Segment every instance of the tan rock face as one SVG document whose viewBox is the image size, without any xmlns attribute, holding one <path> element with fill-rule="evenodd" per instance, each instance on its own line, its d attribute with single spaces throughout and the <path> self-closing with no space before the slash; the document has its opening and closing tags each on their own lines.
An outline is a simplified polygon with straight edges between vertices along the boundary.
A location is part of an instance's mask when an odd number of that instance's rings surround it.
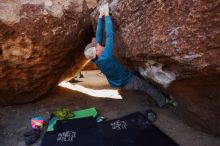
<svg viewBox="0 0 220 146">
<path fill-rule="evenodd" d="M 18 104 L 31 101 L 41 96 L 51 90 L 62 79 L 66 79 L 67 71 L 72 74 L 76 73 L 81 66 L 86 60 L 83 55 L 84 46 L 90 41 L 94 34 L 90 21 L 89 14 L 92 8 L 96 6 L 96 0 L 86 0 L 85 2 L 82 0 L 68 0 L 64 1 L 60 0 L 20 0 L 22 1 L 12 0 L 10 1 L 4 0 L 0 2 L 0 104 Z M 72 66 L 75 64 L 81 64 L 78 66 Z"/>
<path fill-rule="evenodd" d="M 150 79 L 168 93 L 174 97 L 178 104 L 177 108 L 179 115 L 183 117 L 187 122 L 196 127 L 215 134 L 220 134 L 220 61 L 219 57 L 220 53 L 220 1 L 204 0 L 197 1 L 191 0 L 172 0 L 174 1 L 158 0 L 153 1 L 147 0 L 119 0 L 109 0 L 113 19 L 115 26 L 115 55 L 130 69 L 139 71 L 146 79 Z M 97 10 L 105 1 L 100 1 L 98 6 L 92 15 L 94 19 L 93 23 L 94 27 L 98 16 Z"/>
</svg>

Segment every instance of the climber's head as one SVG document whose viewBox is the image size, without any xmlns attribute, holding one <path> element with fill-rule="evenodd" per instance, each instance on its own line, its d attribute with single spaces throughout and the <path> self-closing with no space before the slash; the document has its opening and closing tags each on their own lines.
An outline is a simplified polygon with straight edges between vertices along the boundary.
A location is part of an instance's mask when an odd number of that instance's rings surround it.
<svg viewBox="0 0 220 146">
<path fill-rule="evenodd" d="M 95 38 L 93 38 L 91 43 L 88 44 L 85 49 L 84 53 L 86 58 L 89 59 L 94 59 L 101 54 L 104 48 L 104 47 L 97 43 Z"/>
</svg>

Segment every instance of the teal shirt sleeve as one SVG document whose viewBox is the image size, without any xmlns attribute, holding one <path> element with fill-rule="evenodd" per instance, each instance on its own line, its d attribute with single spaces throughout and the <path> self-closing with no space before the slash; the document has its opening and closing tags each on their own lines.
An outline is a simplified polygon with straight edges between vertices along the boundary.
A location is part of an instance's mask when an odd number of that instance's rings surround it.
<svg viewBox="0 0 220 146">
<path fill-rule="evenodd" d="M 113 27 L 111 17 L 109 16 L 105 16 L 105 24 L 106 38 L 105 47 L 101 55 L 100 54 L 100 58 L 105 59 L 107 59 L 113 57 L 113 53 L 114 39 Z"/>
<path fill-rule="evenodd" d="M 101 46 L 102 44 L 102 32 L 103 24 L 103 20 L 100 18 L 99 17 L 96 31 L 96 42 L 100 44 Z"/>
</svg>

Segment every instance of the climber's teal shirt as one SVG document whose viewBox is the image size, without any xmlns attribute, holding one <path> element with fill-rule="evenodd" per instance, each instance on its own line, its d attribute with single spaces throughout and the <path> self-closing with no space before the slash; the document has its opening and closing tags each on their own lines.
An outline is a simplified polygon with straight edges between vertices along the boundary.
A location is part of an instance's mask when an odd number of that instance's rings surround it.
<svg viewBox="0 0 220 146">
<path fill-rule="evenodd" d="M 121 87 L 125 85 L 126 85 L 133 75 L 133 74 L 125 69 L 116 59 L 113 55 L 114 42 L 114 38 L 112 22 L 110 16 L 105 16 L 105 22 L 106 40 L 105 47 L 102 53 L 101 54 L 97 59 L 93 60 L 93 63 L 95 63 L 101 71 L 106 77 L 109 83 L 112 87 Z M 96 40 L 101 46 L 102 40 L 102 36 L 103 20 L 100 18 L 99 17 L 96 33 Z"/>
</svg>

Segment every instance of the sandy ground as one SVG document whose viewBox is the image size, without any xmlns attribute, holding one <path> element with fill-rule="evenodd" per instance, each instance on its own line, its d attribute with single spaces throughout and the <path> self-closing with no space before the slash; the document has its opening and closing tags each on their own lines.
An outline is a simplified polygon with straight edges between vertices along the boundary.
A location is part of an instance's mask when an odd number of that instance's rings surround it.
<svg viewBox="0 0 220 146">
<path fill-rule="evenodd" d="M 149 97 L 145 94 L 141 92 L 135 91 L 120 91 L 120 94 L 118 94 L 117 90 L 102 90 L 105 89 L 109 89 L 107 82 L 103 75 L 98 71 L 84 71 L 83 74 L 84 78 L 80 78 L 79 82 L 71 83 L 63 83 L 62 86 L 64 87 L 58 86 L 52 94 L 48 95 L 37 101 L 28 104 L 15 106 L 0 107 L 0 146 L 25 146 L 23 139 L 23 133 L 30 129 L 30 119 L 35 116 L 43 116 L 47 120 L 52 112 L 61 107 L 65 107 L 69 108 L 73 110 L 81 109 L 91 107 L 96 107 L 99 112 L 102 115 L 110 119 L 116 118 L 136 111 L 144 112 L 146 109 L 151 108 L 158 114 L 158 119 L 154 124 L 161 129 L 165 133 L 181 146 L 220 146 L 220 138 L 210 136 L 202 132 L 196 130 L 190 127 L 185 124 L 177 117 L 173 111 L 173 108 L 163 109 L 152 106 L 152 102 Z M 39 140 L 32 146 L 40 146 L 41 140 Z M 79 91 L 83 88 L 83 92 Z"/>
</svg>

